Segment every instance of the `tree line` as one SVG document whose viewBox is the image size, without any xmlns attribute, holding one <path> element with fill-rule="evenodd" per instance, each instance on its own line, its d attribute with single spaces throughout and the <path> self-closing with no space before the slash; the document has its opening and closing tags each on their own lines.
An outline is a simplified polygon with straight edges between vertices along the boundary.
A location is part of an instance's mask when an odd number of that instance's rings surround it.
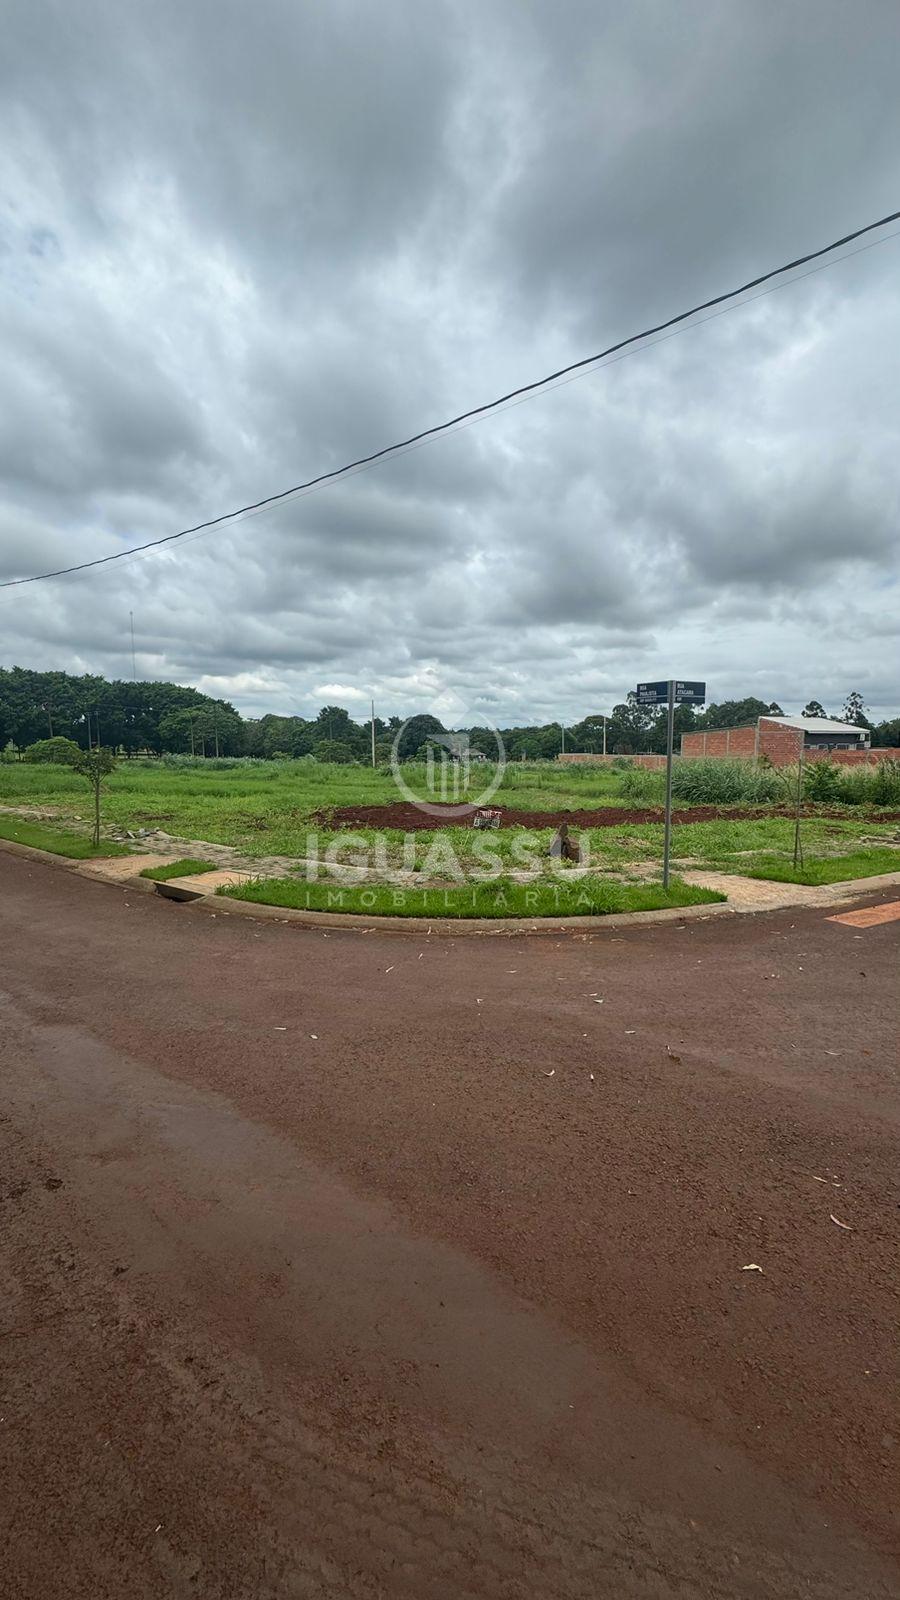
<svg viewBox="0 0 900 1600">
<path fill-rule="evenodd" d="M 20 752 L 45 739 L 66 738 L 84 750 L 107 748 L 126 756 L 174 754 L 276 758 L 312 757 L 321 761 L 353 762 L 371 760 L 371 724 L 355 721 L 343 706 L 325 705 L 314 718 L 270 714 L 257 719 L 242 717 L 231 703 L 173 683 L 109 681 L 98 675 L 75 676 L 61 672 L 38 672 L 15 667 L 0 670 L 0 751 L 9 746 Z M 559 723 L 499 729 L 509 759 L 552 759 L 563 750 L 601 753 L 605 743 L 609 755 L 665 751 L 666 714 L 639 706 L 631 694 L 605 717 L 596 712 L 564 727 Z M 684 732 L 754 723 L 761 714 L 781 715 L 781 707 L 752 698 L 709 705 L 701 714 L 686 705 L 675 709 L 676 744 Z M 408 718 L 374 719 L 376 762 L 387 761 L 398 733 L 400 758 L 415 757 L 431 734 L 448 732 L 437 718 L 425 713 Z M 900 718 L 872 726 L 860 694 L 848 694 L 839 719 L 870 729 L 874 746 L 900 746 Z M 491 758 L 497 751 L 493 733 L 477 726 L 468 730 L 472 748 Z M 827 715 L 819 701 L 810 699 L 802 715 Z"/>
</svg>

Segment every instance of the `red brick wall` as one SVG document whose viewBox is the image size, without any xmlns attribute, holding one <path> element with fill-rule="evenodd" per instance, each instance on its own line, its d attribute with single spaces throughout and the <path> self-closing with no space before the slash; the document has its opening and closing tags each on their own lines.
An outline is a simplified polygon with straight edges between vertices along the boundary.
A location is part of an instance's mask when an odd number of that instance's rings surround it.
<svg viewBox="0 0 900 1600">
<path fill-rule="evenodd" d="M 900 749 L 842 750 L 833 750 L 809 748 L 804 753 L 805 761 L 814 760 L 829 759 L 839 764 L 851 766 L 863 764 L 874 765 L 883 760 L 900 760 Z"/>
<path fill-rule="evenodd" d="M 760 717 L 759 722 L 758 752 L 761 757 L 765 756 L 776 766 L 789 765 L 798 761 L 803 750 L 804 735 L 803 730 L 784 726 L 771 719 Z"/>
<path fill-rule="evenodd" d="M 900 750 L 887 749 L 859 750 L 829 750 L 812 747 L 803 750 L 803 730 L 786 727 L 769 718 L 759 718 L 758 728 L 754 726 L 689 733 L 682 735 L 681 756 L 688 759 L 711 758 L 749 758 L 766 756 L 776 766 L 790 765 L 798 761 L 802 749 L 805 760 L 830 759 L 842 765 L 874 764 L 884 759 L 900 759 Z"/>
<path fill-rule="evenodd" d="M 681 744 L 681 755 L 690 759 L 711 758 L 723 758 L 752 759 L 757 753 L 756 745 L 757 729 L 753 724 L 737 728 L 709 730 L 683 734 Z"/>
</svg>

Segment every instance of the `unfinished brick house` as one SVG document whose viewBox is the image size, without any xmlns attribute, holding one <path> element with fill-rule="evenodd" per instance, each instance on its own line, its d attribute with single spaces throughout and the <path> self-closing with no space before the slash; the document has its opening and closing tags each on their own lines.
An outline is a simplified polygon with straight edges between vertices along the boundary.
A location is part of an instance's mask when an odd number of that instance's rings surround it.
<svg viewBox="0 0 900 1600">
<path fill-rule="evenodd" d="M 757 759 L 765 757 L 777 766 L 793 764 L 803 755 L 804 759 L 829 758 L 844 764 L 876 761 L 899 753 L 894 751 L 871 750 L 869 730 L 827 718 L 779 716 L 761 716 L 756 723 L 734 728 L 709 730 L 683 734 L 680 753 L 687 758 L 734 758 Z"/>
</svg>

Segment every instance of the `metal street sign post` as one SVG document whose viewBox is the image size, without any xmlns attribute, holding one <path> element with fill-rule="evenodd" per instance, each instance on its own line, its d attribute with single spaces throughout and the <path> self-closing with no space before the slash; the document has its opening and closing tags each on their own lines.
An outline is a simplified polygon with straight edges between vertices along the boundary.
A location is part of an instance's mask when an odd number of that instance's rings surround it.
<svg viewBox="0 0 900 1600">
<path fill-rule="evenodd" d="M 663 680 L 638 684 L 635 697 L 638 705 L 645 706 L 667 705 L 666 772 L 666 790 L 662 887 L 667 890 L 669 883 L 670 846 L 671 842 L 672 776 L 674 729 L 674 710 L 676 704 L 703 705 L 706 697 L 706 683 L 694 680 Z"/>
</svg>

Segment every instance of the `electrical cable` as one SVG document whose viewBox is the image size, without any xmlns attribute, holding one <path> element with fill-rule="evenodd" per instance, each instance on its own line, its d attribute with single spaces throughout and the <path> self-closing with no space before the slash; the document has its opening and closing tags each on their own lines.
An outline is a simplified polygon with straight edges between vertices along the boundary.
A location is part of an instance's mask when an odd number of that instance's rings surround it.
<svg viewBox="0 0 900 1600">
<path fill-rule="evenodd" d="M 275 494 L 168 535 L 94 559 L 44 573 L 0 581 L 0 590 L 67 576 L 152 550 L 263 510 L 278 503 L 333 482 L 481 418 L 486 415 L 570 378 L 637 344 L 676 328 L 701 312 L 711 310 L 801 266 L 829 255 L 867 234 L 900 220 L 900 211 L 893 212 L 830 243 L 756 277 L 734 289 L 722 293 L 646 329 L 615 342 L 600 352 L 587 356 L 436 425 Z"/>
</svg>

